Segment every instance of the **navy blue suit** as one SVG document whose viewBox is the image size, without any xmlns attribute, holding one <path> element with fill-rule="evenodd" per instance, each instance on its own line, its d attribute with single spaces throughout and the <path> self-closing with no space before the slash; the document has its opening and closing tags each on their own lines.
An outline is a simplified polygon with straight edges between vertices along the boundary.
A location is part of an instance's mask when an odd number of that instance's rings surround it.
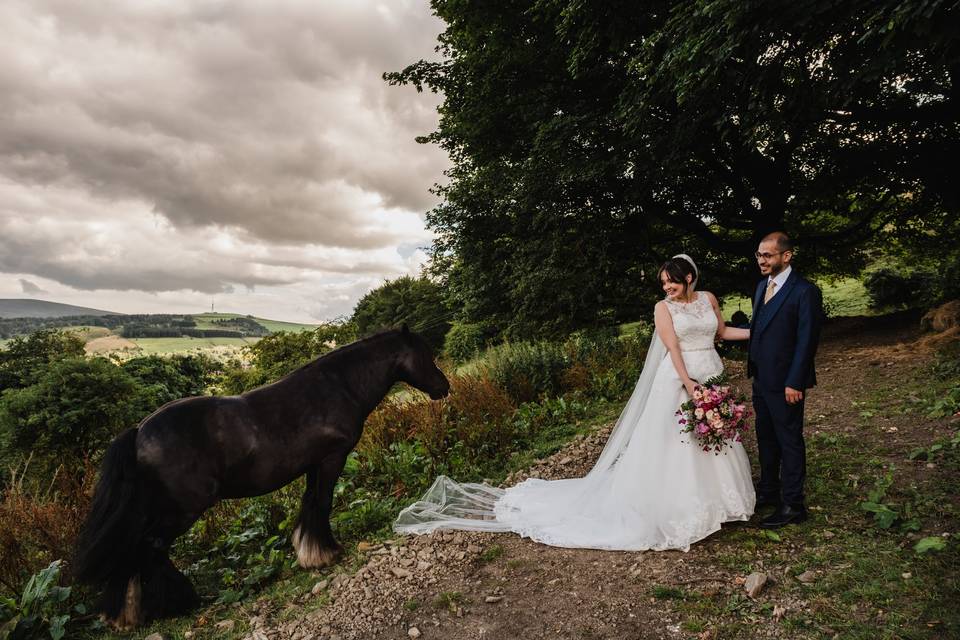
<svg viewBox="0 0 960 640">
<path fill-rule="evenodd" d="M 814 361 L 823 320 L 822 294 L 817 287 L 792 270 L 782 287 L 767 304 L 763 303 L 768 278 L 758 283 L 754 299 L 748 354 L 748 376 L 753 378 L 753 402 L 756 415 L 756 427 L 761 471 L 758 494 L 767 499 L 781 498 L 785 504 L 798 506 L 804 504 L 805 458 L 805 443 L 803 437 L 803 420 L 804 400 L 792 405 L 786 402 L 785 393 L 786 386 L 803 392 L 816 384 Z"/>
</svg>

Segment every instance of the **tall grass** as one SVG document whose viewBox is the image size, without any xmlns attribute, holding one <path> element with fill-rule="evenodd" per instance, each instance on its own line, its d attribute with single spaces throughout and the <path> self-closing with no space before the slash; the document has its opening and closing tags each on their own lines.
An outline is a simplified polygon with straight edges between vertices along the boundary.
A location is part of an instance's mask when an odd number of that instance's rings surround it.
<svg viewBox="0 0 960 640">
<path fill-rule="evenodd" d="M 561 345 L 551 342 L 542 341 L 538 342 L 527 342 L 505 343 L 489 350 L 486 357 L 491 379 L 507 393 L 517 403 L 533 401 L 543 397 L 557 395 L 561 390 L 561 379 L 568 362 Z"/>
<path fill-rule="evenodd" d="M 35 480 L 29 472 L 30 459 L 11 469 L 10 477 L 0 497 L 0 584 L 6 594 L 18 593 L 26 578 L 58 559 L 70 559 L 73 545 L 88 508 L 94 484 L 95 470 L 89 462 L 80 470 L 67 470 L 61 465 L 47 481 Z"/>
</svg>

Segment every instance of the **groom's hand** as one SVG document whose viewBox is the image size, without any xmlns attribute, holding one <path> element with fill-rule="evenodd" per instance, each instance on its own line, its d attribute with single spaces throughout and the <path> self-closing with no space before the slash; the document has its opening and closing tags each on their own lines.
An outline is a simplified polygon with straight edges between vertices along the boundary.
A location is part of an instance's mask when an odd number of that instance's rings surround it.
<svg viewBox="0 0 960 640">
<path fill-rule="evenodd" d="M 803 399 L 803 391 L 794 389 L 786 386 L 785 391 L 785 396 L 787 404 L 795 404 L 799 402 Z"/>
</svg>

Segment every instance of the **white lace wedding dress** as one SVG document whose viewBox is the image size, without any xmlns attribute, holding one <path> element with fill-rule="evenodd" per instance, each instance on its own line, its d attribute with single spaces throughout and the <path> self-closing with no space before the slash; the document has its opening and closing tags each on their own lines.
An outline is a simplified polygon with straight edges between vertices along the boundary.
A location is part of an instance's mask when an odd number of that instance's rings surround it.
<svg viewBox="0 0 960 640">
<path fill-rule="evenodd" d="M 688 550 L 691 544 L 719 530 L 722 522 L 748 519 L 753 513 L 755 498 L 748 458 L 741 443 L 733 443 L 717 455 L 700 450 L 690 434 L 681 434 L 676 411 L 689 397 L 661 341 L 654 336 L 642 374 L 595 467 L 583 478 L 556 480 L 529 479 L 506 489 L 475 483 L 459 483 L 440 475 L 422 499 L 401 511 L 393 527 L 399 533 L 426 533 L 438 529 L 455 529 L 512 532 L 552 546 L 621 550 Z M 722 362 L 713 345 L 718 321 L 707 296 L 698 293 L 692 303 L 667 302 L 689 376 L 701 382 L 722 373 Z"/>
</svg>

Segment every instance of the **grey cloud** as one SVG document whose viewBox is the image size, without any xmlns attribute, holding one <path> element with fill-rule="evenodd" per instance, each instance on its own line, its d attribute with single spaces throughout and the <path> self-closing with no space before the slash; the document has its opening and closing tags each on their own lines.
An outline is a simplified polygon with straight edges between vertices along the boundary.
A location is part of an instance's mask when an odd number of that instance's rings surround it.
<svg viewBox="0 0 960 640">
<path fill-rule="evenodd" d="M 49 293 L 34 283 L 28 280 L 21 278 L 19 281 L 23 293 L 30 295 L 40 295 Z"/>
<path fill-rule="evenodd" d="M 151 292 L 189 290 L 205 293 L 226 293 L 234 291 L 231 283 L 241 284 L 249 288 L 259 285 L 275 285 L 290 284 L 293 280 L 259 275 L 249 270 L 248 265 L 238 265 L 234 261 L 221 264 L 174 260 L 164 265 L 140 264 L 134 259 L 112 259 L 96 249 L 89 250 L 80 260 L 62 256 L 59 246 L 70 246 L 70 241 L 63 236 L 23 235 L 0 222 L 0 272 L 17 273 L 31 273 L 82 290 L 112 289 L 126 291 L 134 290 Z"/>
<path fill-rule="evenodd" d="M 433 129 L 437 119 L 432 105 L 407 88 L 387 87 L 379 76 L 427 54 L 440 25 L 419 2 L 390 2 L 383 11 L 367 3 L 247 2 L 214 5 L 186 2 L 144 6 L 116 3 L 30 2 L 6 4 L 5 41 L 0 47 L 0 177 L 23 184 L 68 186 L 107 200 L 136 199 L 153 204 L 156 212 L 183 228 L 212 226 L 239 230 L 252 239 L 372 250 L 406 240 L 398 230 L 381 228 L 370 211 L 379 207 L 423 211 L 435 203 L 427 190 L 448 163 L 438 150 L 413 143 L 413 137 Z M 144 278 L 117 269 L 109 281 L 126 286 Z M 40 18 L 53 18 L 47 31 L 34 27 Z M 218 290 L 218 281 L 209 281 L 198 290 Z"/>
</svg>

